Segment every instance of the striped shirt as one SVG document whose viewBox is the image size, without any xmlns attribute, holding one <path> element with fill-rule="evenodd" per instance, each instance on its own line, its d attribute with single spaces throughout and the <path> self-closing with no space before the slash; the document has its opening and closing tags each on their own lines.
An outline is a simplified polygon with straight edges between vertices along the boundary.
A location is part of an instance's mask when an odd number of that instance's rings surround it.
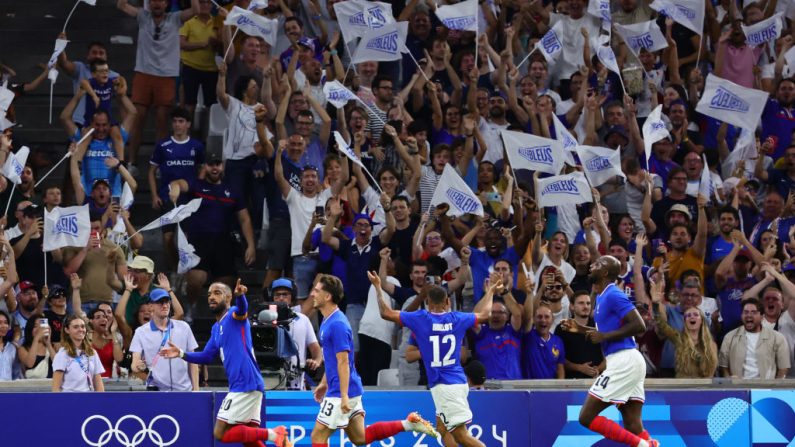
<svg viewBox="0 0 795 447">
<path fill-rule="evenodd" d="M 421 210 L 424 212 L 428 210 L 434 193 L 440 178 L 442 174 L 437 174 L 434 170 L 432 166 L 422 166 L 422 175 L 420 181 L 419 187 L 421 198 Z"/>
</svg>

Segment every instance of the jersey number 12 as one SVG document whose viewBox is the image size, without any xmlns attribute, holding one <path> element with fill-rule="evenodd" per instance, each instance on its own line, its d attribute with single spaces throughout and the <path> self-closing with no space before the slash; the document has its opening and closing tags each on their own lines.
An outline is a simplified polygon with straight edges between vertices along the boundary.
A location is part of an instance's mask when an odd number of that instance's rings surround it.
<svg viewBox="0 0 795 447">
<path fill-rule="evenodd" d="M 454 335 L 449 334 L 442 336 L 436 335 L 428 337 L 433 346 L 433 358 L 431 363 L 431 367 L 440 367 L 452 365 L 455 363 L 455 359 L 452 358 L 456 349 L 456 340 Z M 443 359 L 440 360 L 440 356 L 443 345 L 449 345 Z"/>
</svg>

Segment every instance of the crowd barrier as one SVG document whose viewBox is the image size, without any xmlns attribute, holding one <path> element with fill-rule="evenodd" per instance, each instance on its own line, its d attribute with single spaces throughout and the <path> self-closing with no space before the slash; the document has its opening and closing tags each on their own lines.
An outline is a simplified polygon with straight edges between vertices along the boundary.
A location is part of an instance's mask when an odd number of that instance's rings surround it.
<svg viewBox="0 0 795 447">
<path fill-rule="evenodd" d="M 1 420 L 3 427 L 1 446 L 169 447 L 230 445 L 212 441 L 212 429 L 216 414 L 225 392 L 178 393 L 0 393 Z M 644 409 L 644 425 L 665 447 L 745 447 L 788 446 L 795 440 L 795 389 L 760 390 L 754 389 L 711 390 L 691 389 L 675 391 L 649 391 Z M 616 445 L 578 425 L 578 413 L 586 394 L 581 390 L 543 391 L 474 391 L 470 393 L 470 403 L 475 416 L 469 430 L 488 447 L 606 447 Z M 262 410 L 265 426 L 287 425 L 298 446 L 311 446 L 310 435 L 318 407 L 310 392 L 275 391 L 266 393 Z M 411 411 L 419 411 L 426 417 L 433 416 L 433 405 L 429 391 L 367 391 L 364 396 L 367 422 L 402 419 Z M 441 445 L 437 440 L 411 433 L 403 433 L 393 438 L 371 444 L 372 447 L 433 447 Z M 332 438 L 330 447 L 352 446 L 341 431 Z M 613 419 L 620 419 L 620 415 L 614 407 L 602 413 Z"/>
</svg>

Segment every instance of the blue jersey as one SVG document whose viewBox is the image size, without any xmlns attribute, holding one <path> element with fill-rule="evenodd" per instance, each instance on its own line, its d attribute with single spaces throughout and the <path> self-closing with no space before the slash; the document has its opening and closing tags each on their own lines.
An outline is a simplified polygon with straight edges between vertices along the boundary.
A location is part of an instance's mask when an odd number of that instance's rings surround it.
<svg viewBox="0 0 795 447">
<path fill-rule="evenodd" d="M 193 138 L 180 142 L 171 137 L 161 141 L 156 145 L 151 158 L 150 164 L 159 168 L 161 176 L 160 185 L 158 192 L 159 196 L 165 201 L 169 201 L 168 192 L 168 186 L 173 180 L 185 179 L 189 184 L 197 179 L 197 168 L 203 163 L 205 150 L 204 145 L 199 141 Z"/>
<path fill-rule="evenodd" d="M 426 310 L 419 310 L 414 312 L 400 312 L 400 324 L 413 331 L 427 374 L 429 389 L 439 384 L 467 384 L 467 379 L 460 361 L 460 349 L 467 330 L 474 327 L 477 321 L 474 313 L 446 312 L 441 314 L 431 313 Z"/>
<path fill-rule="evenodd" d="M 87 197 L 92 192 L 94 180 L 103 179 L 109 182 L 112 196 L 121 196 L 122 191 L 121 176 L 117 170 L 112 170 L 105 165 L 105 159 L 109 157 L 119 158 L 114 148 L 112 139 L 108 136 L 105 140 L 93 139 L 89 145 L 83 158 L 81 170 L 83 188 Z M 122 138 L 124 143 L 126 144 L 130 136 L 124 128 L 120 128 Z M 79 141 L 82 136 L 82 130 L 78 129 L 73 137 L 74 142 Z"/>
<path fill-rule="evenodd" d="M 522 373 L 518 360 L 521 355 L 521 334 L 509 323 L 499 330 L 493 330 L 486 324 L 482 325 L 479 332 L 475 337 L 475 355 L 485 366 L 487 378 L 501 380 L 518 380 L 522 378 Z"/>
<path fill-rule="evenodd" d="M 635 307 L 625 294 L 614 284 L 609 284 L 596 298 L 596 304 L 594 314 L 594 318 L 598 332 L 609 332 L 617 330 L 623 325 L 623 318 L 630 312 L 634 311 Z M 636 345 L 634 337 L 627 337 L 620 340 L 602 342 L 602 348 L 605 356 L 626 349 L 635 349 Z"/>
<path fill-rule="evenodd" d="M 523 361 L 525 370 L 524 377 L 528 379 L 553 379 L 557 378 L 557 364 L 565 364 L 565 349 L 563 341 L 560 337 L 552 333 L 549 334 L 549 339 L 545 340 L 534 327 L 530 332 L 526 333 L 524 337 L 524 348 Z"/>
<path fill-rule="evenodd" d="M 111 103 L 111 99 L 113 95 L 113 85 L 114 77 L 110 77 L 106 83 L 102 84 L 93 77 L 88 79 L 90 85 L 100 100 L 98 108 L 91 97 L 86 96 L 85 107 L 83 119 L 84 123 L 88 124 L 92 122 L 93 116 L 97 110 L 101 109 L 107 112 L 111 124 L 115 123 L 111 117 L 112 110 Z"/>
<path fill-rule="evenodd" d="M 328 385 L 326 396 L 341 398 L 340 383 L 337 367 L 337 353 L 347 351 L 350 376 L 348 390 L 348 397 L 354 397 L 361 396 L 363 390 L 362 383 L 354 364 L 354 347 L 351 327 L 345 315 L 338 308 L 322 322 L 319 331 L 319 340 L 322 347 L 325 366 L 325 372 Z"/>
<path fill-rule="evenodd" d="M 264 383 L 260 369 L 255 359 L 251 333 L 251 327 L 247 317 L 248 303 L 244 294 L 236 298 L 235 306 L 232 306 L 222 319 L 214 324 L 211 331 L 211 336 L 202 352 L 185 353 L 185 360 L 192 363 L 209 364 L 220 354 L 228 379 L 230 392 L 237 392 L 264 391 Z"/>
<path fill-rule="evenodd" d="M 201 198 L 202 202 L 197 211 L 187 219 L 188 235 L 227 234 L 234 230 L 237 222 L 237 213 L 241 210 L 246 209 L 245 200 L 225 182 L 218 184 L 210 183 L 204 180 L 199 179 L 194 182 L 189 183 L 190 187 L 191 199 Z"/>
</svg>

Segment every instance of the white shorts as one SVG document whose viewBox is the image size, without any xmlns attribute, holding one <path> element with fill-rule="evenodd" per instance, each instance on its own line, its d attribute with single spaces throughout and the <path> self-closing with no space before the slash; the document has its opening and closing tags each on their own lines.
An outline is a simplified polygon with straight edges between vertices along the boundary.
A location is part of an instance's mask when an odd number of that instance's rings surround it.
<svg viewBox="0 0 795 447">
<path fill-rule="evenodd" d="M 259 391 L 252 391 L 248 392 L 229 392 L 225 397 L 218 412 L 217 419 L 232 425 L 255 423 L 260 425 L 261 406 L 263 397 L 263 393 Z"/>
<path fill-rule="evenodd" d="M 645 398 L 644 381 L 646 373 L 646 364 L 642 354 L 636 349 L 625 349 L 606 356 L 606 368 L 595 380 L 589 391 L 590 395 L 604 402 L 615 404 L 622 404 L 632 400 L 644 402 Z"/>
<path fill-rule="evenodd" d="M 325 397 L 321 403 L 316 421 L 332 430 L 343 429 L 347 427 L 351 419 L 360 414 L 364 417 L 365 413 L 361 400 L 361 396 L 349 398 L 349 405 L 352 410 L 348 413 L 342 413 L 341 408 L 341 398 L 329 397 Z"/>
<path fill-rule="evenodd" d="M 467 424 L 471 422 L 473 415 L 468 403 L 468 398 L 469 388 L 467 384 L 439 384 L 430 389 L 436 410 L 436 416 L 440 418 L 448 432 L 453 430 L 459 426 Z"/>
</svg>

